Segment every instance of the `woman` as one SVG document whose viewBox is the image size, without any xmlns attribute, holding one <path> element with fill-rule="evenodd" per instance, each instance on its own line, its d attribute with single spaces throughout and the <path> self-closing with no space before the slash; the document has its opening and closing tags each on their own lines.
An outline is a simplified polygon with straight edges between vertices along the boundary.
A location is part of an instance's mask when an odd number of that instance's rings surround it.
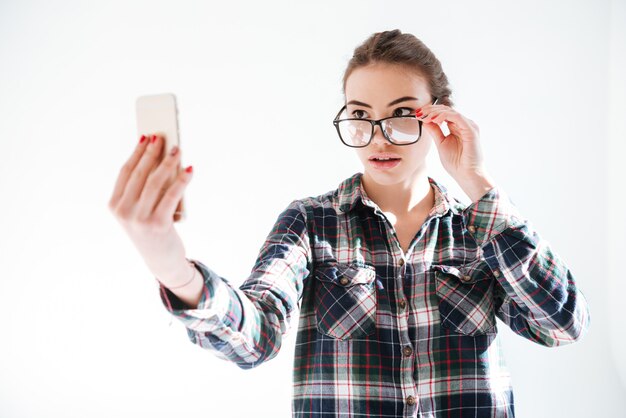
<svg viewBox="0 0 626 418">
<path fill-rule="evenodd" d="M 447 78 L 433 53 L 413 35 L 394 30 L 374 34 L 356 49 L 343 78 L 346 103 L 333 122 L 342 143 L 354 148 L 365 168 L 323 195 L 294 200 L 278 217 L 248 278 L 238 289 L 198 260 L 187 259 L 171 218 L 190 178 L 185 171 L 160 199 L 158 192 L 180 159 L 178 154 L 165 159 L 148 179 L 146 172 L 155 164 L 163 139 L 140 143 L 119 177 L 110 205 L 159 281 L 161 298 L 166 308 L 186 325 L 190 341 L 243 368 L 253 368 L 277 355 L 283 335 L 292 328 L 293 313 L 300 310 L 294 367 L 293 416 L 301 417 L 369 416 L 436 417 L 514 417 L 513 391 L 500 349 L 496 317 L 522 337 L 546 346 L 558 346 L 580 340 L 590 321 L 587 306 L 568 267 L 537 233 L 487 171 L 480 148 L 478 126 L 453 108 Z M 428 176 L 425 160 L 433 140 L 444 167 L 472 201 L 468 207 L 450 195 L 441 183 Z M 450 133 L 445 135 L 440 126 L 445 121 Z"/>
</svg>

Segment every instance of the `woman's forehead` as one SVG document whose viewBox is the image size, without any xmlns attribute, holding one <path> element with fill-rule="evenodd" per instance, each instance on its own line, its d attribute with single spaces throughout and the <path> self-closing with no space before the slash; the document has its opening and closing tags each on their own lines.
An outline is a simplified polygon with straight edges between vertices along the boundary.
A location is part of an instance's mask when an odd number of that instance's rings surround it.
<svg viewBox="0 0 626 418">
<path fill-rule="evenodd" d="M 428 100 L 429 94 L 428 84 L 425 79 L 418 72 L 402 66 L 378 63 L 371 65 L 357 68 L 347 77 L 345 91 L 346 97 L 346 101 L 356 100 L 371 104 L 367 100 L 387 103 L 402 96 L 412 96 L 422 100 Z"/>
</svg>

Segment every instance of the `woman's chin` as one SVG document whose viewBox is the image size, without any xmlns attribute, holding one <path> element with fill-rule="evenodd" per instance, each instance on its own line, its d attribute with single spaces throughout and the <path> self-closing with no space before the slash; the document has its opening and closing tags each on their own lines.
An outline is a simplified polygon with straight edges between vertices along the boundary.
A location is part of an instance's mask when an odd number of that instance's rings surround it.
<svg viewBox="0 0 626 418">
<path fill-rule="evenodd" d="M 401 181 L 405 176 L 402 171 L 388 170 L 381 171 L 379 170 L 365 169 L 364 176 L 374 182 L 381 185 L 389 185 L 396 184 Z"/>
</svg>

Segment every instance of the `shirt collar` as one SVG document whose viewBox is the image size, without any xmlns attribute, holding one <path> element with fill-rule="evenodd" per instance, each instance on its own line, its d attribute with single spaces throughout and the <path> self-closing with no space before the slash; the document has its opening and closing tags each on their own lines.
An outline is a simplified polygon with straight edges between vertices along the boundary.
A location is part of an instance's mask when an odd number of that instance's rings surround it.
<svg viewBox="0 0 626 418">
<path fill-rule="evenodd" d="M 338 195 L 336 209 L 338 213 L 346 213 L 354 209 L 358 203 L 375 208 L 379 207 L 367 195 L 362 185 L 362 177 L 363 173 L 359 172 L 341 182 L 337 190 Z M 435 203 L 429 215 L 444 216 L 451 210 L 454 214 L 458 214 L 463 209 L 462 203 L 450 195 L 445 186 L 428 175 L 428 180 L 435 193 Z"/>
</svg>

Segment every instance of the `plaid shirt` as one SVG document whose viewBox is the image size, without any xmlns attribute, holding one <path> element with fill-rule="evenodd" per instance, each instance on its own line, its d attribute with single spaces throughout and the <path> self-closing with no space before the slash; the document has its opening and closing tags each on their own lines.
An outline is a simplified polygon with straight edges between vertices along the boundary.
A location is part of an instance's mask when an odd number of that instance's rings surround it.
<svg viewBox="0 0 626 418">
<path fill-rule="evenodd" d="M 502 357 L 496 317 L 525 339 L 547 346 L 556 346 L 578 341 L 589 325 L 588 307 L 565 263 L 521 215 L 510 198 L 497 186 L 467 207 L 449 194 L 443 185 L 428 176 L 436 202 L 405 255 L 401 248 L 393 227 L 377 205 L 369 199 L 361 184 L 362 172 L 343 180 L 337 189 L 318 196 L 295 200 L 279 215 L 263 246 L 248 278 L 238 289 L 198 260 L 191 260 L 204 277 L 205 287 L 197 309 L 188 309 L 169 289 L 159 284 L 161 300 L 168 311 L 185 325 L 190 341 L 243 369 L 255 367 L 277 355 L 284 335 L 293 327 L 293 314 L 299 310 L 294 362 L 292 411 L 294 417 L 514 417 L 514 404 L 510 376 Z"/>
</svg>

